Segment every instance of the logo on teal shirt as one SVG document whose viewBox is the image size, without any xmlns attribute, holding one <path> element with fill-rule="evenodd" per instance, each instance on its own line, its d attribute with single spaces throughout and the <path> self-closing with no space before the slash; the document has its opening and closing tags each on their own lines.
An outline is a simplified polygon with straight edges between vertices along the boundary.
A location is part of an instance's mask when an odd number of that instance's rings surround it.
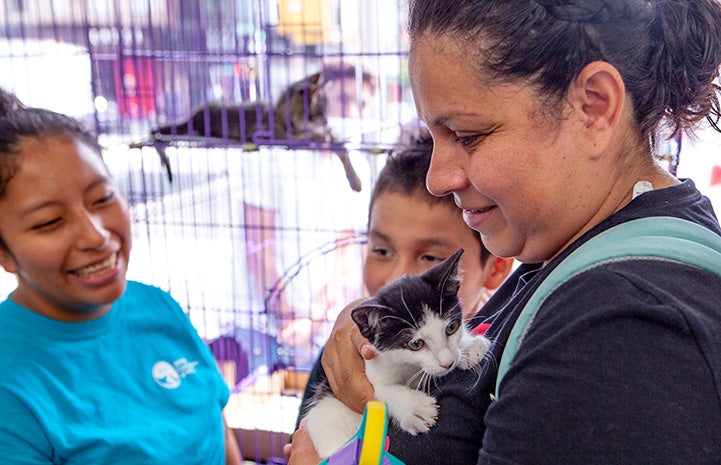
<svg viewBox="0 0 721 465">
<path fill-rule="evenodd" d="M 157 384 L 166 389 L 175 389 L 179 387 L 182 381 L 182 378 L 195 373 L 195 368 L 198 363 L 197 361 L 189 362 L 185 358 L 181 358 L 171 363 L 164 361 L 159 361 L 154 364 L 152 368 L 152 375 Z"/>
</svg>

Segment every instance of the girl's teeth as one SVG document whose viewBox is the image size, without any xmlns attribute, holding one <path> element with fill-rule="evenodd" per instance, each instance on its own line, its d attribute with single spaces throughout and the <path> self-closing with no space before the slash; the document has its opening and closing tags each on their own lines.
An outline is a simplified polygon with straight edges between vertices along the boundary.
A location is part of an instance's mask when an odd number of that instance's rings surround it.
<svg viewBox="0 0 721 465">
<path fill-rule="evenodd" d="M 117 258 L 117 254 L 114 254 L 105 260 L 95 265 L 83 268 L 75 271 L 75 275 L 76 274 L 82 277 L 86 277 L 90 276 L 94 274 L 99 274 L 111 270 L 115 265 Z"/>
</svg>

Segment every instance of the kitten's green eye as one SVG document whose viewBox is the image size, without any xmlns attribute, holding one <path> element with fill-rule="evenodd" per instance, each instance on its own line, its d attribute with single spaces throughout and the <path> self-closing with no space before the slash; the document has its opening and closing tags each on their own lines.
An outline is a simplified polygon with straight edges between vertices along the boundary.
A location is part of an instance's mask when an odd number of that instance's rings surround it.
<svg viewBox="0 0 721 465">
<path fill-rule="evenodd" d="M 449 322 L 445 329 L 446 335 L 451 335 L 455 333 L 459 329 L 459 325 L 457 322 L 453 321 Z"/>
<path fill-rule="evenodd" d="M 411 350 L 416 351 L 420 350 L 424 345 L 424 341 L 421 339 L 416 339 L 416 340 L 409 341 L 407 345 Z"/>
</svg>

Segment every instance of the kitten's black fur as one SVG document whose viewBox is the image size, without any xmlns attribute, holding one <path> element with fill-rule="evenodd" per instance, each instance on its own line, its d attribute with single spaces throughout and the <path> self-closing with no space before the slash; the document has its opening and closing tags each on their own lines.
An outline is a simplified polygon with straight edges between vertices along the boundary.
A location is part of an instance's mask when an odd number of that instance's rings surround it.
<svg viewBox="0 0 721 465">
<path fill-rule="evenodd" d="M 151 137 L 158 142 L 164 136 L 192 136 L 232 140 L 247 144 L 258 144 L 298 140 L 338 142 L 328 127 L 325 115 L 326 101 L 320 73 L 315 73 L 291 84 L 285 89 L 272 107 L 267 102 L 255 102 L 238 105 L 231 104 L 209 103 L 195 109 L 191 117 L 183 122 L 162 126 L 151 130 Z M 352 165 L 347 151 L 339 149 L 336 153 L 341 161 L 347 178 L 352 189 L 356 191 L 361 191 L 361 182 Z M 173 175 L 162 143 L 155 144 L 171 181 Z"/>
<path fill-rule="evenodd" d="M 420 275 L 406 275 L 384 287 L 372 298 L 362 303 L 352 310 L 351 316 L 363 336 L 379 351 L 386 351 L 392 349 L 407 348 L 412 341 L 413 332 L 423 321 L 422 309 L 427 308 L 439 316 L 452 321 L 459 327 L 463 324 L 463 315 L 458 296 L 460 281 L 457 276 L 459 262 L 464 249 L 460 249 L 449 258 Z"/>
</svg>

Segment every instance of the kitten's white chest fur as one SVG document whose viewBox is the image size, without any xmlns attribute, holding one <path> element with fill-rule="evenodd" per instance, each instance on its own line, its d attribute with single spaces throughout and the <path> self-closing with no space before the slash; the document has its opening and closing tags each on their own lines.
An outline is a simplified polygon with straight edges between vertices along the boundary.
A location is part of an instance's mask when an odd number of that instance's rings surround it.
<svg viewBox="0 0 721 465">
<path fill-rule="evenodd" d="M 450 336 L 445 333 L 448 322 L 434 315 L 428 315 L 417 332 L 417 338 L 424 340 L 423 348 L 415 351 L 405 348 L 380 351 L 373 359 L 366 361 L 366 374 L 374 387 L 376 399 L 387 404 L 390 418 L 404 430 L 413 435 L 426 432 L 435 424 L 438 417 L 438 406 L 435 398 L 425 393 L 432 378 L 442 376 L 457 368 L 466 370 L 477 366 L 488 350 L 489 342 L 485 337 L 472 335 L 464 326 Z M 315 403 L 306 416 L 309 434 L 319 455 L 325 459 L 347 442 L 359 428 L 362 415 L 352 411 L 332 395 L 327 395 Z"/>
</svg>

